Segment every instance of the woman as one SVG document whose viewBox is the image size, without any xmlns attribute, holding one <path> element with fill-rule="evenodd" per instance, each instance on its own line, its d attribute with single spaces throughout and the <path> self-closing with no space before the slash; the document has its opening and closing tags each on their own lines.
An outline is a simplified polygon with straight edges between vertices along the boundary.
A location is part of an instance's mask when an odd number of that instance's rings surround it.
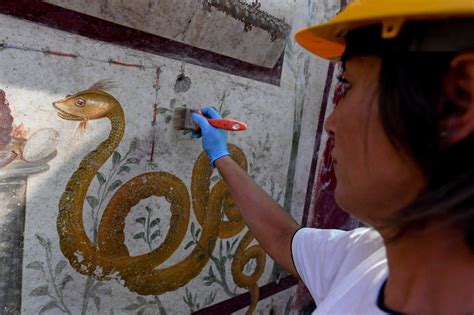
<svg viewBox="0 0 474 315">
<path fill-rule="evenodd" d="M 297 41 L 312 52 L 324 58 L 342 60 L 344 72 L 340 79 L 345 87 L 345 95 L 326 122 L 325 129 L 336 143 L 333 152 L 337 180 L 336 201 L 345 210 L 372 227 L 350 231 L 326 230 L 302 228 L 247 176 L 229 156 L 227 149 L 227 134 L 210 126 L 205 119 L 197 115 L 193 117 L 202 130 L 203 147 L 223 177 L 249 228 L 270 256 L 290 272 L 304 281 L 317 304 L 316 314 L 474 314 L 474 13 L 472 0 L 435 1 L 431 0 L 360 0 L 354 2 L 328 23 L 302 30 L 296 36 Z M 218 113 L 206 107 L 202 112 L 212 118 L 218 118 Z"/>
</svg>

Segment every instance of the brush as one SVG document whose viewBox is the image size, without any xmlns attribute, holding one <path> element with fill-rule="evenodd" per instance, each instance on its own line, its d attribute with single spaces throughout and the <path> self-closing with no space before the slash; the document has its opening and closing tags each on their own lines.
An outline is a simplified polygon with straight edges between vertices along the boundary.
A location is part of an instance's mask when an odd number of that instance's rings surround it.
<svg viewBox="0 0 474 315">
<path fill-rule="evenodd" d="M 232 131 L 242 131 L 247 129 L 247 125 L 244 123 L 236 120 L 228 119 L 212 119 L 208 118 L 201 114 L 201 112 L 183 107 L 175 108 L 173 115 L 173 127 L 178 130 L 187 129 L 198 131 L 200 130 L 199 126 L 196 124 L 192 118 L 192 114 L 196 113 L 206 118 L 210 125 L 216 128 Z"/>
</svg>

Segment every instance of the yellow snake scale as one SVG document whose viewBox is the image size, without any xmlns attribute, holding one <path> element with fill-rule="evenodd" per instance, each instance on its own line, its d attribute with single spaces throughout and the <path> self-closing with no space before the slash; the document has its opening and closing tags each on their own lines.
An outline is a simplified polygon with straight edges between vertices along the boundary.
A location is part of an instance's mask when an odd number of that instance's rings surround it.
<svg viewBox="0 0 474 315">
<path fill-rule="evenodd" d="M 202 230 L 198 243 L 187 257 L 172 266 L 160 269 L 159 266 L 169 258 L 183 242 L 189 224 L 190 214 L 190 197 L 185 185 L 179 178 L 168 172 L 151 172 L 138 175 L 121 186 L 113 196 L 105 209 L 99 225 L 97 246 L 86 235 L 83 220 L 83 207 L 88 188 L 96 173 L 110 157 L 121 141 L 125 130 L 125 119 L 123 110 L 119 102 L 109 94 L 103 91 L 85 90 L 65 99 L 64 103 L 78 96 L 87 101 L 89 96 L 101 97 L 110 103 L 104 117 L 110 119 L 112 127 L 108 138 L 83 158 L 78 168 L 72 175 L 60 199 L 57 223 L 61 250 L 72 266 L 79 273 L 100 280 L 105 280 L 117 277 L 123 280 L 126 287 L 142 295 L 158 295 L 178 289 L 199 275 L 208 262 L 218 239 L 230 238 L 240 233 L 245 226 L 223 180 L 218 182 L 210 189 L 212 171 L 206 154 L 202 152 L 197 159 L 193 167 L 191 189 L 193 210 Z M 125 220 L 132 207 L 150 196 L 164 197 L 170 204 L 171 217 L 169 230 L 162 244 L 154 250 L 148 253 L 131 257 L 125 243 Z M 237 247 L 231 267 L 233 278 L 237 285 L 250 291 L 252 301 L 247 313 L 252 314 L 260 297 L 257 282 L 264 270 L 266 257 L 262 247 L 255 245 L 247 248 L 254 238 L 248 230 Z M 241 149 L 230 144 L 229 148 L 232 156 L 243 169 L 247 170 L 247 160 Z M 61 118 L 75 120 L 84 119 L 98 119 L 93 117 L 87 117 L 87 111 L 83 109 L 83 115 L 73 117 L 63 111 L 58 114 Z M 251 275 L 244 275 L 243 268 L 252 259 L 256 259 L 257 266 Z M 221 221 L 220 208 L 226 215 L 229 221 Z M 53 104 L 59 109 L 62 100 Z"/>
</svg>

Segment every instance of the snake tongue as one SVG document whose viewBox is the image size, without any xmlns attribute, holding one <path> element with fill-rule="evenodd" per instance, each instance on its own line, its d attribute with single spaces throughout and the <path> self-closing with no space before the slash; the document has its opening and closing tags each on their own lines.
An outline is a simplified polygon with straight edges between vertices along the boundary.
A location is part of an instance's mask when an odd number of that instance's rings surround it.
<svg viewBox="0 0 474 315">
<path fill-rule="evenodd" d="M 79 124 L 79 128 L 83 129 L 83 130 L 87 129 L 88 124 L 88 120 L 82 120 Z"/>
</svg>

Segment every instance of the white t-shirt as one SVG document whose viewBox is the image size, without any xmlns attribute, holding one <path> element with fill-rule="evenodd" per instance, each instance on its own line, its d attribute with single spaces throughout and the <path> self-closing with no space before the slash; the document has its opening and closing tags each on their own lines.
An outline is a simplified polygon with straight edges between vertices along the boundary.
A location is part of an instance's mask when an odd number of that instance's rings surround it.
<svg viewBox="0 0 474 315">
<path fill-rule="evenodd" d="M 303 228 L 295 233 L 292 243 L 292 253 L 295 266 L 298 273 L 310 292 L 316 303 L 317 307 L 313 314 L 325 314 L 338 315 L 355 314 L 373 315 L 387 314 L 377 306 L 377 299 L 381 288 L 388 276 L 388 270 L 384 243 L 378 232 L 370 228 L 359 228 L 348 232 L 340 230 L 326 229 Z"/>
</svg>

